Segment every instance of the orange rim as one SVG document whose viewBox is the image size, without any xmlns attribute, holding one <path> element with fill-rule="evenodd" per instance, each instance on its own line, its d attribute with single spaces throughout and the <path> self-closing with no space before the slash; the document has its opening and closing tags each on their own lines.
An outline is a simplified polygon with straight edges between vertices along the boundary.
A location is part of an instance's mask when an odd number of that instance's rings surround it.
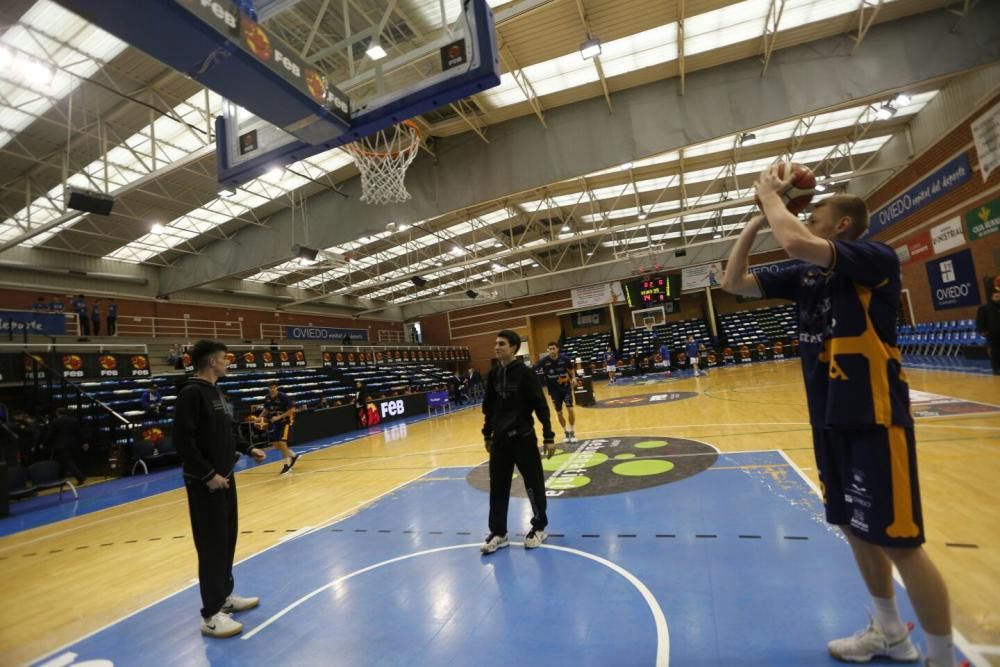
<svg viewBox="0 0 1000 667">
<path fill-rule="evenodd" d="M 418 148 L 420 144 L 421 133 L 419 128 L 416 124 L 409 120 L 405 120 L 398 124 L 408 127 L 411 131 L 411 135 L 414 139 L 411 145 L 398 151 L 370 151 L 357 147 L 357 142 L 346 144 L 343 148 L 349 153 L 371 158 L 378 158 L 395 157 L 401 154 Z M 362 139 L 357 140 L 362 142 Z"/>
</svg>

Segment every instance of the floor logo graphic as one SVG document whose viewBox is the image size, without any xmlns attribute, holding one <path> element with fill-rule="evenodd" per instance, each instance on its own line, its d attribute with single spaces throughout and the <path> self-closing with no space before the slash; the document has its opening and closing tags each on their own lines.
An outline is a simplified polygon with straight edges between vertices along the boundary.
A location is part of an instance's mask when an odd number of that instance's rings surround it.
<svg viewBox="0 0 1000 667">
<path fill-rule="evenodd" d="M 578 443 L 573 451 L 559 450 L 552 459 L 543 459 L 543 466 L 546 476 L 546 496 L 551 497 L 580 497 L 616 494 L 672 483 L 700 473 L 713 465 L 719 454 L 713 447 L 698 441 L 673 437 L 649 436 L 645 437 L 613 437 L 589 439 Z M 470 471 L 467 482 L 475 488 L 485 492 L 489 492 L 489 471 L 487 462 Z M 515 479 L 512 489 L 512 496 L 525 497 L 523 485 L 519 479 Z"/>
<path fill-rule="evenodd" d="M 911 409 L 913 416 L 918 418 L 975 414 L 995 412 L 1000 411 L 1000 406 L 982 403 L 914 390 L 910 390 Z"/>
<path fill-rule="evenodd" d="M 594 405 L 588 407 L 601 408 L 617 408 L 638 407 L 646 405 L 655 405 L 692 398 L 698 395 L 698 392 L 660 392 L 662 393 L 633 395 L 624 396 L 598 401 Z"/>
</svg>

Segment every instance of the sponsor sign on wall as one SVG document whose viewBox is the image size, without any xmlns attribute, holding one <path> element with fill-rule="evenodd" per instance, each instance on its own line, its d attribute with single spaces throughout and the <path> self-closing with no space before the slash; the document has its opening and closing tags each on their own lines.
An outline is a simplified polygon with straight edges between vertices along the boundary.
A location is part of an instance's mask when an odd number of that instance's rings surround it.
<svg viewBox="0 0 1000 667">
<path fill-rule="evenodd" d="M 1000 163 L 1000 102 L 971 124 L 971 128 L 981 168 L 983 181 L 987 180 L 990 174 Z"/>
<path fill-rule="evenodd" d="M 617 281 L 571 289 L 572 308 L 586 308 L 611 304 L 624 303 L 625 299 L 621 284 Z"/>
<path fill-rule="evenodd" d="M 931 228 L 930 233 L 935 254 L 940 254 L 954 248 L 959 247 L 966 243 L 963 229 L 961 219 L 957 217 L 953 219 Z"/>
<path fill-rule="evenodd" d="M 352 344 L 368 341 L 368 329 L 340 328 L 285 325 L 285 331 L 286 338 L 296 340 L 320 340 L 329 341 L 339 344 L 349 335 Z"/>
<path fill-rule="evenodd" d="M 15 336 L 24 334 L 33 335 L 56 336 L 66 335 L 66 316 L 62 314 L 56 314 L 20 311 L 0 311 L 0 331 L 6 333 L 11 330 Z"/>
<path fill-rule="evenodd" d="M 929 230 L 925 230 L 914 236 L 911 237 L 900 246 L 895 249 L 901 264 L 911 262 L 925 256 L 929 256 L 933 254 L 931 235 Z"/>
<path fill-rule="evenodd" d="M 995 199 L 992 201 L 984 204 L 971 211 L 965 213 L 965 219 L 968 230 L 970 240 L 977 240 L 985 237 L 1000 231 L 1000 199 Z"/>
<path fill-rule="evenodd" d="M 978 305 L 980 300 L 975 268 L 971 250 L 967 249 L 936 260 L 927 261 L 926 265 L 932 302 L 936 310 Z"/>
<path fill-rule="evenodd" d="M 723 273 L 721 261 L 712 263 L 698 266 L 686 267 L 682 269 L 682 291 L 686 292 L 701 289 L 708 287 L 712 288 L 720 286 Z"/>
<path fill-rule="evenodd" d="M 944 165 L 914 186 L 873 213 L 870 218 L 871 222 L 867 235 L 872 235 L 894 224 L 931 203 L 970 179 L 972 172 L 967 153 L 963 153 Z"/>
</svg>

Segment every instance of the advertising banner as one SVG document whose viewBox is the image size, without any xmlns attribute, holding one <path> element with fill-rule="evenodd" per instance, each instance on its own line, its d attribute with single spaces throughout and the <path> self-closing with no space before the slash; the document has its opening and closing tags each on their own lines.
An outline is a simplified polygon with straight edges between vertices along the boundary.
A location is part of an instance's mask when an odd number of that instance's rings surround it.
<svg viewBox="0 0 1000 667">
<path fill-rule="evenodd" d="M 873 235 L 919 210 L 970 179 L 972 172 L 967 153 L 963 152 L 911 188 L 870 215 L 871 222 L 867 235 Z"/>
<path fill-rule="evenodd" d="M 939 310 L 978 305 L 980 301 L 978 285 L 971 249 L 967 249 L 936 260 L 927 261 L 926 265 L 932 301 L 935 309 Z"/>
</svg>

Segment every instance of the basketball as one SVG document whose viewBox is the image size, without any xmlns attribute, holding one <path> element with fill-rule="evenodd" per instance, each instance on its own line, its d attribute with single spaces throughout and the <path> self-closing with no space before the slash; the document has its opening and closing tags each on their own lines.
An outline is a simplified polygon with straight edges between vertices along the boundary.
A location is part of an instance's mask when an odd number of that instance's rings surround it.
<svg viewBox="0 0 1000 667">
<path fill-rule="evenodd" d="M 812 201 L 816 180 L 814 173 L 806 166 L 796 163 L 791 163 L 793 176 L 790 186 L 781 196 L 789 212 L 797 214 L 803 211 Z M 785 178 L 785 171 L 786 163 L 781 162 L 777 164 L 779 177 Z M 759 209 L 764 209 L 758 196 L 755 201 Z"/>
</svg>

